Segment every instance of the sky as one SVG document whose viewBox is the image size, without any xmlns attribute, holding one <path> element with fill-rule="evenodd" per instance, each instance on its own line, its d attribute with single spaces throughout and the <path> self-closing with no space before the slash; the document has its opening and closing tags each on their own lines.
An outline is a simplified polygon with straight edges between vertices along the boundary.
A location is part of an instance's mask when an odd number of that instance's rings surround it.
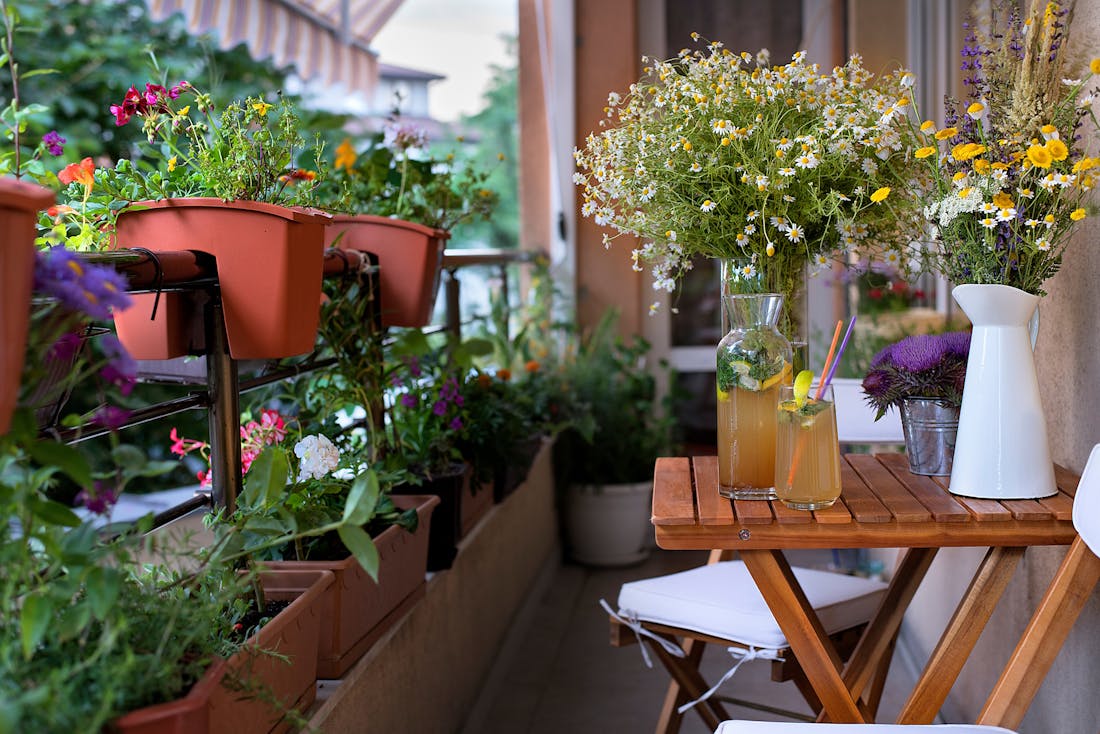
<svg viewBox="0 0 1100 734">
<path fill-rule="evenodd" d="M 371 45 L 382 62 L 446 75 L 447 79 L 434 82 L 429 86 L 430 112 L 435 119 L 454 122 L 460 115 L 480 111 L 482 93 L 491 77 L 490 65 L 509 63 L 502 34 L 516 35 L 518 0 L 404 0 L 403 4 L 376 35 Z"/>
</svg>

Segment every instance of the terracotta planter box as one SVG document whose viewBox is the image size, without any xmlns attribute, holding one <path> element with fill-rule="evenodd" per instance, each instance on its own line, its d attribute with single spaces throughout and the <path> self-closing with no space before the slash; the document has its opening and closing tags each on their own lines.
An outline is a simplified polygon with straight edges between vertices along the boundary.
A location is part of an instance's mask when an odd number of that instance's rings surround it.
<svg viewBox="0 0 1100 734">
<path fill-rule="evenodd" d="M 325 594 L 318 652 L 317 672 L 318 678 L 339 678 L 389 629 L 423 596 L 432 512 L 439 501 L 436 496 L 404 496 L 393 498 L 400 509 L 417 508 L 419 524 L 414 534 L 392 525 L 373 539 L 381 557 L 377 584 L 351 556 L 338 561 L 286 561 L 264 564 L 274 570 L 328 570 L 334 574 L 335 581 Z"/>
<path fill-rule="evenodd" d="M 324 595 L 333 582 L 332 573 L 325 571 L 273 572 L 261 574 L 265 594 L 272 600 L 291 600 L 290 604 L 265 626 L 246 646 L 227 661 L 217 661 L 183 698 L 137 710 L 115 719 L 109 729 L 124 734 L 266 734 L 287 729 L 281 721 L 285 714 L 247 694 L 234 691 L 223 685 L 224 678 L 231 670 L 254 679 L 287 708 L 305 712 L 315 698 L 317 648 Z M 288 660 L 252 651 L 257 648 L 286 656 Z"/>
<path fill-rule="evenodd" d="M 145 247 L 163 250 L 194 250 L 212 254 L 216 260 L 230 352 L 235 359 L 273 359 L 311 352 L 315 343 L 321 293 L 325 227 L 330 218 L 324 213 L 251 201 L 224 202 L 213 198 L 184 198 L 139 203 L 118 215 L 116 247 Z M 154 322 L 150 325 L 151 298 L 115 317 L 120 338 L 136 359 L 168 359 L 188 353 L 186 325 L 191 317 L 179 294 L 164 294 Z M 158 336 L 149 339 L 153 328 Z"/>
<path fill-rule="evenodd" d="M 450 568 L 457 553 L 457 543 L 461 536 L 461 507 L 465 484 L 469 484 L 470 472 L 467 464 L 455 464 L 452 471 L 424 481 L 419 485 L 397 485 L 391 488 L 390 493 L 395 498 L 404 495 L 436 495 L 440 501 L 433 511 L 430 530 L 427 571 L 438 571 Z"/>
<path fill-rule="evenodd" d="M 0 434 L 7 433 L 17 403 L 24 360 L 34 268 L 35 252 L 34 242 L 37 213 L 53 204 L 55 194 L 44 187 L 10 178 L 2 178 L 0 182 L 0 342 L 3 346 L 0 350 Z"/>
<path fill-rule="evenodd" d="M 337 214 L 326 229 L 326 244 L 332 244 L 340 248 L 374 253 L 378 258 L 381 296 L 381 319 L 384 327 L 421 327 L 430 323 L 439 282 L 445 241 L 449 236 L 446 232 L 403 220 L 370 215 L 345 216 Z"/>
<path fill-rule="evenodd" d="M 491 482 L 480 483 L 469 477 L 464 484 L 460 505 L 460 537 L 465 538 L 488 512 L 494 504 L 493 487 Z"/>
</svg>

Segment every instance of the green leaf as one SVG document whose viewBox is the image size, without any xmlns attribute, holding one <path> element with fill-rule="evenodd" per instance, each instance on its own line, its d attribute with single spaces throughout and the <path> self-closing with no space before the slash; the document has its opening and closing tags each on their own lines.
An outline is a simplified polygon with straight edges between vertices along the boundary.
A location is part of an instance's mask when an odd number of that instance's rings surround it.
<svg viewBox="0 0 1100 734">
<path fill-rule="evenodd" d="M 111 453 L 112 458 L 116 465 L 129 474 L 135 475 L 143 470 L 148 461 L 145 452 L 135 446 L 127 444 L 122 444 L 115 447 Z"/>
<path fill-rule="evenodd" d="M 245 488 L 239 500 L 242 505 L 255 508 L 262 507 L 269 507 L 276 503 L 284 494 L 289 473 L 289 463 L 284 451 L 277 448 L 269 448 L 262 451 L 258 457 L 254 460 L 246 477 Z"/>
<path fill-rule="evenodd" d="M 486 356 L 492 354 L 493 350 L 493 343 L 487 339 L 474 337 L 465 340 L 462 345 L 469 354 L 473 356 Z"/>
<path fill-rule="evenodd" d="M 370 521 L 373 516 L 378 503 L 380 489 L 377 476 L 374 471 L 368 470 L 358 476 L 352 485 L 345 503 L 343 518 L 343 522 L 350 525 L 361 526 Z"/>
<path fill-rule="evenodd" d="M 24 602 L 20 617 L 22 646 L 25 659 L 31 659 L 34 650 L 43 638 L 53 615 L 53 604 L 49 598 L 41 595 L 30 595 Z"/>
<path fill-rule="evenodd" d="M 30 496 L 27 501 L 28 509 L 37 517 L 46 523 L 68 527 L 77 527 L 81 525 L 81 520 L 72 510 L 52 500 L 45 500 L 35 496 Z"/>
<path fill-rule="evenodd" d="M 93 483 L 91 469 L 82 454 L 73 447 L 54 441 L 43 440 L 30 443 L 26 448 L 35 461 L 44 466 L 55 466 L 67 475 L 76 483 L 82 487 L 90 487 Z"/>
<path fill-rule="evenodd" d="M 344 545 L 373 580 L 377 581 L 380 559 L 378 551 L 369 535 L 360 527 L 352 525 L 343 525 L 338 528 L 338 533 Z"/>
<path fill-rule="evenodd" d="M 117 569 L 100 567 L 95 567 L 90 571 L 86 580 L 86 589 L 92 612 L 97 619 L 103 620 L 115 603 L 118 598 L 121 585 L 121 574 Z"/>
</svg>

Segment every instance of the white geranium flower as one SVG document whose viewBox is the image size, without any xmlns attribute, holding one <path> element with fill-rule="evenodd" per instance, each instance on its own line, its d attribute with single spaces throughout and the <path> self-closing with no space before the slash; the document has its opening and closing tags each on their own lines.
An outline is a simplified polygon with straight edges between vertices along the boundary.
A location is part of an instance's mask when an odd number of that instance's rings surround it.
<svg viewBox="0 0 1100 734">
<path fill-rule="evenodd" d="M 318 434 L 305 437 L 294 446 L 294 453 L 300 459 L 298 481 L 304 481 L 311 478 L 316 479 L 322 479 L 336 468 L 339 462 L 340 452 L 326 436 Z"/>
</svg>

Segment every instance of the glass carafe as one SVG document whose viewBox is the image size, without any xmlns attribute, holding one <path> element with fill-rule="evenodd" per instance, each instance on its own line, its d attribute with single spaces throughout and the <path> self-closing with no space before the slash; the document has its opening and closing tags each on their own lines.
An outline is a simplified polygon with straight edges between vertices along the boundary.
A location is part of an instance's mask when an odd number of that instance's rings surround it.
<svg viewBox="0 0 1100 734">
<path fill-rule="evenodd" d="M 767 500 L 776 498 L 774 482 L 775 472 L 777 424 L 776 413 L 780 386 L 792 382 L 792 344 L 776 329 L 784 300 L 781 294 L 735 294 L 724 288 L 723 301 L 730 329 L 717 348 L 717 425 L 719 480 L 719 493 L 726 497 L 744 500 Z"/>
</svg>

